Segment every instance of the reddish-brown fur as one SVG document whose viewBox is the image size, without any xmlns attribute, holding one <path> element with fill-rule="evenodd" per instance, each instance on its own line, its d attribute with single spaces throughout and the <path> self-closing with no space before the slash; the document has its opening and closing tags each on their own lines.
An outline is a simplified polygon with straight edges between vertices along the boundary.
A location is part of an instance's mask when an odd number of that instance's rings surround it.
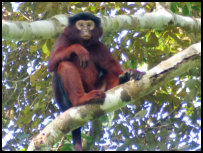
<svg viewBox="0 0 203 153">
<path fill-rule="evenodd" d="M 89 40 L 83 40 L 80 38 L 79 31 L 73 26 L 68 26 L 64 31 L 57 41 L 54 48 L 51 56 L 49 60 L 48 69 L 51 72 L 55 72 L 53 83 L 55 98 L 62 111 L 64 111 L 70 107 L 84 104 L 92 100 L 96 99 L 104 101 L 105 95 L 104 91 L 114 87 L 118 84 L 118 78 L 123 72 L 119 64 L 113 57 L 109 50 L 104 44 L 99 41 L 99 37 L 101 37 L 102 33 L 101 27 L 96 27 L 92 32 L 92 38 Z M 80 128 L 72 131 L 74 143 L 74 150 L 82 150 Z"/>
<path fill-rule="evenodd" d="M 64 88 L 67 95 L 69 95 L 70 100 L 73 106 L 77 106 L 88 102 L 94 99 L 104 99 L 105 95 L 103 91 L 97 89 L 105 86 L 105 91 L 117 85 L 118 83 L 118 79 L 119 75 L 123 73 L 122 69 L 118 63 L 113 57 L 105 45 L 98 41 L 98 37 L 88 40 L 92 42 L 83 43 L 83 41 L 74 43 L 70 40 L 64 38 L 68 30 L 66 29 L 64 33 L 59 38 L 57 42 L 54 50 L 50 58 L 48 68 L 50 72 L 57 71 L 57 73 L 60 77 L 63 83 Z M 82 62 L 88 61 L 88 65 L 86 68 L 82 68 L 80 64 Z M 103 77 L 99 78 L 100 71 L 103 71 Z"/>
<path fill-rule="evenodd" d="M 53 83 L 54 93 L 56 101 L 59 106 L 61 111 L 64 111 L 71 107 L 80 105 L 85 104 L 95 99 L 104 101 L 105 95 L 104 91 L 105 91 L 114 87 L 120 82 L 121 83 L 128 81 L 131 75 L 130 73 L 124 73 L 119 64 L 113 57 L 108 48 L 102 43 L 99 40 L 102 34 L 102 28 L 98 24 L 91 32 L 91 38 L 87 40 L 82 39 L 80 35 L 80 31 L 73 25 L 70 24 L 59 37 L 55 44 L 55 46 L 49 60 L 48 69 L 50 72 L 54 72 Z M 82 150 L 81 135 L 80 128 L 72 131 L 73 137 L 74 146 L 74 150 Z M 98 17 L 93 17 L 93 21 L 96 23 L 98 19 L 94 19 Z M 119 80 L 119 75 L 123 73 L 122 79 Z M 134 70 L 132 73 L 134 74 L 138 71 Z M 139 79 L 139 72 L 134 77 L 138 76 Z M 92 16 L 88 14 L 87 17 Z"/>
</svg>

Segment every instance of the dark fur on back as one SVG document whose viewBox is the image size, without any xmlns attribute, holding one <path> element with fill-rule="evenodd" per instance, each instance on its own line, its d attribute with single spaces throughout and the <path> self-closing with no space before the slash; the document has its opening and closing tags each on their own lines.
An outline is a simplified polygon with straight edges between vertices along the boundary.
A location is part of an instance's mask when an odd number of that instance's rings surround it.
<svg viewBox="0 0 203 153">
<path fill-rule="evenodd" d="M 90 13 L 89 13 L 82 12 L 74 16 L 70 17 L 69 18 L 69 25 L 73 25 L 71 26 L 75 25 L 75 23 L 79 20 L 92 20 L 96 23 L 95 24 L 97 27 L 100 26 L 101 22 L 101 19 L 98 17 L 97 17 Z"/>
</svg>

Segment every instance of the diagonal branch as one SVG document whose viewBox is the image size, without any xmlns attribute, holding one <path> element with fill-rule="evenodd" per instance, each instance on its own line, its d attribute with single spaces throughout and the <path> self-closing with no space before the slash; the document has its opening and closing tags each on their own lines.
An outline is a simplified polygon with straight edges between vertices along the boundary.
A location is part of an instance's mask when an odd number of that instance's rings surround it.
<svg viewBox="0 0 203 153">
<path fill-rule="evenodd" d="M 122 85 L 116 87 L 106 92 L 106 96 L 105 100 L 103 104 L 93 103 L 71 108 L 66 111 L 60 115 L 54 120 L 38 135 L 33 139 L 28 148 L 28 150 L 48 150 L 63 136 L 67 133 L 83 125 L 90 120 L 96 119 L 105 114 L 116 110 L 127 105 L 128 103 L 132 103 L 136 105 L 136 101 L 152 92 L 165 83 L 166 83 L 175 77 L 180 75 L 186 72 L 196 66 L 201 66 L 201 42 L 199 42 L 178 53 L 166 60 L 162 62 L 150 70 L 145 74 L 141 80 L 137 81 L 132 80 Z"/>
</svg>

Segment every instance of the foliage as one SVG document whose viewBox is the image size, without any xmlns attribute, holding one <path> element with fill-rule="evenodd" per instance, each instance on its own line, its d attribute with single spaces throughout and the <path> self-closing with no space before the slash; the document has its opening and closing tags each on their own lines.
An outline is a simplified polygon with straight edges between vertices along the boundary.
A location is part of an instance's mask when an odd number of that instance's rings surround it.
<svg viewBox="0 0 203 153">
<path fill-rule="evenodd" d="M 196 148 L 200 148 L 201 118 L 201 109 L 200 105 L 201 99 L 201 72 L 200 67 L 197 67 L 181 76 L 178 76 L 146 97 L 139 100 L 135 106 L 131 105 L 111 113 L 99 119 L 100 130 L 97 131 L 94 124 L 87 124 L 83 129 L 83 139 L 87 141 L 87 150 L 191 150 Z M 29 143 L 29 141 L 53 119 L 60 113 L 52 98 L 51 75 L 47 70 L 47 62 L 56 37 L 48 40 L 18 41 L 2 41 L 2 128 L 3 150 L 25 150 Z M 163 31 L 153 30 L 128 31 L 124 30 L 119 33 L 110 33 L 104 36 L 102 40 L 111 50 L 115 58 L 119 60 L 124 69 L 131 68 L 137 68 L 142 70 L 142 65 L 147 65 L 147 69 L 149 69 L 183 49 L 194 43 L 194 41 L 187 32 L 178 27 L 166 27 Z M 151 12 L 156 7 L 154 2 L 143 3 L 139 2 L 134 3 L 122 2 L 24 2 L 18 3 L 18 12 L 14 11 L 14 7 L 13 3 L 7 2 L 2 2 L 2 16 L 4 20 L 21 21 L 28 21 L 45 20 L 55 15 L 67 13 L 75 14 L 85 10 L 94 14 L 109 15 L 125 15 L 134 14 L 140 12 Z M 201 17 L 201 2 L 171 2 L 169 7 L 171 11 L 177 14 L 194 17 Z M 70 134 L 67 135 L 60 150 L 72 150 Z M 87 135 L 93 131 L 96 136 L 99 132 L 99 137 L 94 139 Z M 55 150 L 58 144 L 52 148 Z"/>
</svg>

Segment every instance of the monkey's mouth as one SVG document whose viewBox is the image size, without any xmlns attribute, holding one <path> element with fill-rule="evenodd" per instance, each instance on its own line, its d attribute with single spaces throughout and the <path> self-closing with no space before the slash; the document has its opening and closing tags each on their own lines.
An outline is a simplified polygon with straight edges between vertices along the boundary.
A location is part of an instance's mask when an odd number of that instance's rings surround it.
<svg viewBox="0 0 203 153">
<path fill-rule="evenodd" d="M 88 35 L 85 35 L 84 34 L 83 39 L 88 40 L 92 37 Z"/>
</svg>

